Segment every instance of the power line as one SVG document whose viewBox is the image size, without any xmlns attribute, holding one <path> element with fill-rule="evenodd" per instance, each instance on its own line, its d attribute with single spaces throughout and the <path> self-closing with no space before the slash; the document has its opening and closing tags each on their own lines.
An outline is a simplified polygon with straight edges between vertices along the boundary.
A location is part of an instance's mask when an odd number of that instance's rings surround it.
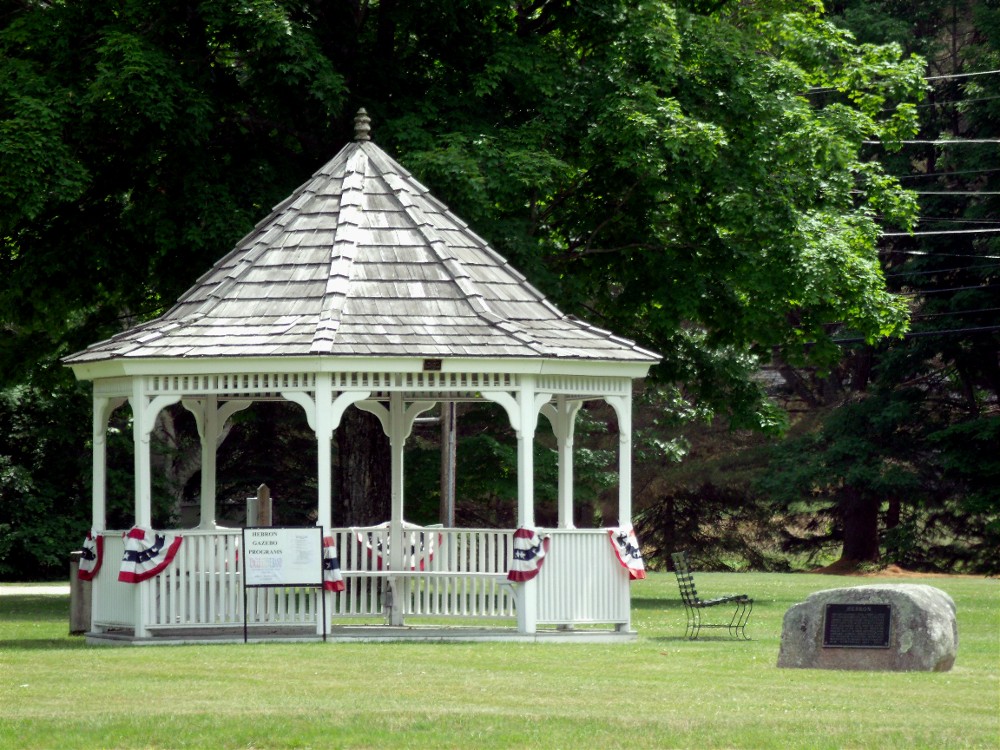
<svg viewBox="0 0 1000 750">
<path fill-rule="evenodd" d="M 1000 99 L 1000 96 L 988 96 L 986 97 L 967 98 L 956 100 L 950 100 L 914 105 L 914 109 L 941 107 L 960 104 L 967 104 Z M 898 110 L 901 105 L 895 104 L 881 109 L 880 112 L 884 113 Z"/>
<path fill-rule="evenodd" d="M 933 336 L 937 336 L 966 333 L 985 333 L 989 332 L 1000 331 L 1000 325 L 992 326 L 973 327 L 954 329 L 948 329 L 936 331 L 911 331 L 903 334 L 904 339 Z M 857 338 L 832 339 L 833 342 L 838 344 L 857 343 L 864 343 L 868 340 L 863 337 L 855 337 Z"/>
<path fill-rule="evenodd" d="M 941 257 L 957 257 L 983 259 L 996 260 L 1000 260 L 1000 255 L 986 255 L 939 252 L 932 252 L 916 250 L 883 249 L 878 252 L 883 253 L 908 255 Z"/>
<path fill-rule="evenodd" d="M 1000 139 L 948 139 L 926 140 L 919 139 L 894 141 L 893 143 L 897 143 L 911 145 L 958 145 L 981 144 L 996 144 L 1000 143 Z M 884 145 L 884 141 L 870 140 L 866 140 L 861 143 L 868 145 Z"/>
<path fill-rule="evenodd" d="M 982 269 L 1000 268 L 1000 264 L 987 264 L 983 265 L 967 266 L 941 269 L 908 272 L 904 271 L 885 274 L 885 278 L 904 277 L 941 274 L 959 271 L 966 271 Z"/>
<path fill-rule="evenodd" d="M 922 216 L 917 218 L 917 223 L 922 224 L 926 222 L 944 222 L 962 224 L 983 224 L 1000 225 L 1000 220 L 981 219 L 961 218 L 930 216 Z"/>
<path fill-rule="evenodd" d="M 1000 70 L 991 70 L 989 71 L 981 71 L 969 73 L 941 75 L 937 76 L 925 76 L 923 80 L 928 81 L 932 81 L 953 79 L 996 74 L 1000 73 Z M 841 90 L 836 87 L 831 87 L 816 87 L 808 89 L 806 93 L 811 94 L 834 92 Z"/>
<path fill-rule="evenodd" d="M 918 195 L 953 195 L 958 196 L 981 195 L 1000 195 L 1000 191 L 921 191 L 911 191 Z"/>
<path fill-rule="evenodd" d="M 972 285 L 955 287 L 938 289 L 911 291 L 913 292 L 897 292 L 898 296 L 924 296 L 932 294 L 947 293 L 959 291 L 996 289 L 997 286 L 989 284 L 979 284 L 977 285 Z"/>
<path fill-rule="evenodd" d="M 1000 307 L 987 308 L 972 310 L 967 310 L 953 311 L 934 313 L 916 313 L 910 316 L 911 320 L 920 319 L 926 319 L 938 317 L 954 316 L 959 315 L 977 314 L 1000 311 Z"/>
<path fill-rule="evenodd" d="M 1000 74 L 1000 70 L 991 70 L 987 71 L 982 71 L 967 73 L 951 74 L 935 76 L 930 76 L 924 77 L 924 80 L 929 81 L 950 79 L 971 77 L 985 75 Z"/>
<path fill-rule="evenodd" d="M 982 228 L 980 229 L 952 230 L 933 230 L 908 233 L 904 232 L 885 232 L 880 235 L 882 237 L 911 237 L 928 236 L 951 235 L 985 234 L 996 233 L 1000 233 L 1000 228 Z"/>
<path fill-rule="evenodd" d="M 897 175 L 895 179 L 911 179 L 959 175 L 970 174 L 979 174 L 1000 172 L 1000 169 L 978 169 L 974 170 L 960 170 L 945 172 L 935 172 L 919 173 L 904 175 Z"/>
</svg>

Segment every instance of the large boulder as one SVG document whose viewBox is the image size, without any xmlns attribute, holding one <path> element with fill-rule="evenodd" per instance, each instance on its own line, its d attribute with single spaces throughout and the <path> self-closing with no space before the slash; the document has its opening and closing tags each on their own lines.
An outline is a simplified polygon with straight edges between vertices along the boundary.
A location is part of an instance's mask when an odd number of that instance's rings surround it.
<svg viewBox="0 0 1000 750">
<path fill-rule="evenodd" d="M 806 601 L 793 606 L 785 613 L 777 667 L 888 671 L 949 671 L 954 663 L 959 645 L 955 603 L 948 594 L 932 586 L 907 584 L 880 584 L 820 591 L 809 596 Z"/>
</svg>

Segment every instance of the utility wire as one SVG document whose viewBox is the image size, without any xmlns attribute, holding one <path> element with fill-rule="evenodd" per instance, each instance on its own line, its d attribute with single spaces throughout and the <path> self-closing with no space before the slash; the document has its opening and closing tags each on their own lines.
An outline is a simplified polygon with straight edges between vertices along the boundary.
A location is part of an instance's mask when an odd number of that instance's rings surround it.
<svg viewBox="0 0 1000 750">
<path fill-rule="evenodd" d="M 895 175 L 896 179 L 911 179 L 947 176 L 970 174 L 979 174 L 1000 172 L 1000 169 L 977 169 L 975 170 L 959 170 L 947 172 L 912 173 L 907 175 Z"/>
<path fill-rule="evenodd" d="M 916 218 L 917 223 L 922 224 L 926 222 L 942 222 L 962 224 L 981 224 L 1000 225 L 1000 220 L 981 219 L 959 218 L 931 216 L 924 216 Z"/>
<path fill-rule="evenodd" d="M 952 105 L 967 104 L 995 100 L 1000 98 L 1000 96 L 989 96 L 985 97 L 965 98 L 964 99 L 940 101 L 914 105 L 914 109 L 941 107 Z M 879 109 L 881 113 L 893 112 L 899 109 L 900 105 L 896 104 Z"/>
<path fill-rule="evenodd" d="M 1000 311 L 999 307 L 993 307 L 974 310 L 967 310 L 953 311 L 934 313 L 915 313 L 910 316 L 910 320 L 923 319 L 961 315 L 977 314 Z"/>
<path fill-rule="evenodd" d="M 977 285 L 972 285 L 955 287 L 938 289 L 911 291 L 913 292 L 901 292 L 895 293 L 899 296 L 924 296 L 932 294 L 947 293 L 959 291 L 974 290 L 987 290 L 999 288 L 997 286 L 989 284 L 981 284 Z"/>
<path fill-rule="evenodd" d="M 879 236 L 884 237 L 911 237 L 928 236 L 951 235 L 985 234 L 996 233 L 1000 233 L 1000 228 L 983 228 L 979 229 L 947 230 L 939 230 L 919 231 L 910 233 L 902 232 L 884 232 Z"/>
<path fill-rule="evenodd" d="M 1000 260 L 1000 255 L 986 255 L 937 252 L 932 252 L 916 250 L 907 250 L 883 249 L 878 252 L 884 253 L 921 256 L 944 257 L 956 257 L 982 259 L 996 260 Z"/>
<path fill-rule="evenodd" d="M 898 143 L 912 145 L 955 145 L 982 144 L 996 144 L 1000 143 L 1000 139 L 967 139 L 958 138 L 954 139 L 948 139 L 926 140 L 919 139 L 894 141 L 894 143 Z M 866 140 L 861 143 L 868 145 L 883 145 L 884 141 L 872 140 Z"/>
<path fill-rule="evenodd" d="M 988 71 L 981 71 L 968 73 L 950 74 L 935 76 L 929 76 L 923 78 L 927 81 L 942 80 L 971 77 L 985 75 L 1000 74 L 1000 70 L 990 70 Z"/>
<path fill-rule="evenodd" d="M 953 334 L 972 333 L 982 333 L 1000 331 L 1000 325 L 996 326 L 991 326 L 973 327 L 954 329 L 948 329 L 937 331 L 911 331 L 903 334 L 904 339 L 932 336 L 940 336 Z M 861 336 L 855 338 L 831 339 L 836 344 L 863 343 L 867 340 Z"/>
<path fill-rule="evenodd" d="M 928 81 L 932 81 L 953 79 L 971 77 L 985 75 L 1000 74 L 1000 70 L 992 70 L 988 71 L 981 71 L 969 73 L 941 75 L 937 76 L 925 76 L 923 80 Z M 835 87 L 815 87 L 807 90 L 807 94 L 825 93 L 838 91 L 839 89 Z"/>
<path fill-rule="evenodd" d="M 959 271 L 968 271 L 982 269 L 1000 268 L 1000 264 L 988 264 L 981 265 L 957 267 L 942 269 L 908 272 L 904 271 L 885 274 L 885 278 L 904 277 L 941 274 Z"/>
</svg>

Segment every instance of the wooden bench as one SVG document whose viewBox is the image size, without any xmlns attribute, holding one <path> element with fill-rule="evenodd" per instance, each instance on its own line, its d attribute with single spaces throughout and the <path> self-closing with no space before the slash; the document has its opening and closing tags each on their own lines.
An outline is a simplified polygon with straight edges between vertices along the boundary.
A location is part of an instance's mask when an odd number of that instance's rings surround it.
<svg viewBox="0 0 1000 750">
<path fill-rule="evenodd" d="M 687 617 L 685 636 L 691 640 L 697 639 L 701 628 L 727 628 L 731 637 L 749 640 L 745 632 L 745 627 L 753 607 L 753 599 L 744 594 L 732 595 L 706 600 L 701 599 L 696 590 L 687 552 L 683 551 L 671 554 L 677 580 Z M 732 604 L 735 608 L 728 623 L 705 623 L 702 619 L 702 610 L 725 604 Z"/>
</svg>

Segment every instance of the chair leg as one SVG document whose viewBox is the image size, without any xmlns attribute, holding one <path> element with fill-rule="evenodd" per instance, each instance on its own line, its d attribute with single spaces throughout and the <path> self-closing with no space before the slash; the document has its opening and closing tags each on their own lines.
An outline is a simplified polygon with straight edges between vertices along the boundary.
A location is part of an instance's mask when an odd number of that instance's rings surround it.
<svg viewBox="0 0 1000 750">
<path fill-rule="evenodd" d="M 748 621 L 753 608 L 753 600 L 749 599 L 744 605 L 742 616 L 738 626 L 738 631 L 745 640 L 750 640 L 745 631 L 745 627 Z"/>
</svg>

